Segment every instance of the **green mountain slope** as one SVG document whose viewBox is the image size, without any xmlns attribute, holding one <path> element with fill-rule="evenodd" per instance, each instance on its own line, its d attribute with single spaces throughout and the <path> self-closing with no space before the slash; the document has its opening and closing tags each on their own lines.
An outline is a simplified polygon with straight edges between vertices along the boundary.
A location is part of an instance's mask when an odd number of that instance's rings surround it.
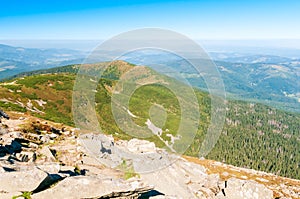
<svg viewBox="0 0 300 199">
<path fill-rule="evenodd" d="M 300 115 L 279 110 L 264 105 L 231 100 L 227 105 L 227 115 L 223 132 L 213 150 L 208 154 L 207 158 L 225 162 L 237 166 L 270 172 L 287 177 L 300 179 L 300 138 L 299 134 L 300 124 Z M 32 72 L 0 84 L 0 107 L 5 110 L 23 112 L 42 118 L 70 125 L 74 125 L 72 113 L 72 93 L 78 65 L 73 65 L 49 70 Z M 148 110 L 154 105 L 162 105 L 166 111 L 166 122 L 151 121 L 163 130 L 161 138 L 171 141 L 167 134 L 176 134 L 180 120 L 180 106 L 174 94 L 169 90 L 159 85 L 155 84 L 141 87 L 134 92 L 129 103 L 129 111 L 137 117 L 132 118 L 137 125 L 146 126 L 145 122 L 151 117 Z M 138 67 L 122 61 L 116 61 L 104 73 L 95 91 L 95 102 L 98 120 L 104 133 L 109 134 L 121 139 L 130 139 L 131 137 L 120 129 L 114 120 L 111 108 L 111 101 L 112 91 L 121 76 L 134 67 Z M 197 156 L 207 131 L 210 119 L 210 98 L 208 94 L 199 90 L 194 90 L 199 103 L 200 115 L 199 127 L 194 140 L 185 153 L 186 155 Z M 164 147 L 164 142 L 156 136 L 151 136 L 148 140 L 155 142 L 157 146 Z M 86 65 L 87 69 L 92 68 L 97 65 Z"/>
</svg>

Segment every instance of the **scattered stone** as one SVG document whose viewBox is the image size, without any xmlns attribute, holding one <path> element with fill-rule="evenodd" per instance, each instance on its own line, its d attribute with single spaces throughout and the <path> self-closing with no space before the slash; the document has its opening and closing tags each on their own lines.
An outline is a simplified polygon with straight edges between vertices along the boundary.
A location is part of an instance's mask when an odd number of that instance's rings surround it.
<svg viewBox="0 0 300 199">
<path fill-rule="evenodd" d="M 40 141 L 43 143 L 49 143 L 51 139 L 49 135 L 47 134 L 42 136 L 41 135 Z"/>
<path fill-rule="evenodd" d="M 44 146 L 39 152 L 39 154 L 42 156 L 40 157 L 45 159 L 43 160 L 46 162 L 55 162 L 56 159 L 55 158 L 48 146 Z"/>
<path fill-rule="evenodd" d="M 239 198 L 252 199 L 258 198 L 263 199 L 273 198 L 273 192 L 269 189 L 276 190 L 274 196 L 300 198 L 300 186 L 293 186 L 289 184 L 274 185 L 266 187 L 258 182 L 271 183 L 271 180 L 264 179 L 268 173 L 255 178 L 259 182 L 231 178 L 227 181 L 221 180 L 219 175 L 215 174 L 208 175 L 206 168 L 200 165 L 186 160 L 162 149 L 156 148 L 154 143 L 137 139 L 126 141 L 121 140 L 115 141 L 112 136 L 90 134 L 81 136 L 77 140 L 77 128 L 76 133 L 66 127 L 54 127 L 47 123 L 38 121 L 31 123 L 31 127 L 26 131 L 18 130 L 13 126 L 21 121 L 26 122 L 30 120 L 23 119 L 16 122 L 12 120 L 4 120 L 0 127 L 0 198 L 9 198 L 20 195 L 22 191 L 29 191 L 33 192 L 32 198 L 117 198 L 190 198 L 233 199 Z M 212 161 L 212 166 L 219 168 L 225 167 L 229 169 L 220 174 L 223 179 L 236 175 L 230 171 L 244 172 L 241 177 L 247 178 L 247 172 L 252 175 L 261 174 L 253 170 L 239 168 Z M 129 180 L 122 180 L 127 173 Z M 201 161 L 206 161 L 203 157 Z"/>
<path fill-rule="evenodd" d="M 39 145 L 35 143 L 30 142 L 28 146 L 30 147 L 28 148 L 38 149 Z"/>
<path fill-rule="evenodd" d="M 50 134 L 49 135 L 50 139 L 54 140 L 55 139 L 59 136 L 58 135 L 54 133 Z"/>
<path fill-rule="evenodd" d="M 59 129 L 52 127 L 51 129 L 51 133 L 52 132 L 58 135 L 62 135 L 62 133 Z"/>
<path fill-rule="evenodd" d="M 218 174 L 210 174 L 212 175 L 208 175 L 206 179 L 206 182 L 204 183 L 204 187 L 208 188 L 216 195 L 219 191 L 220 193 L 220 185 L 219 187 L 220 182 L 220 178 Z"/>
<path fill-rule="evenodd" d="M 37 142 L 37 143 L 41 141 L 41 137 L 43 136 L 32 133 L 27 133 L 25 136 L 25 138 L 31 141 L 36 142 Z"/>
<path fill-rule="evenodd" d="M 154 143 L 144 140 L 132 139 L 128 141 L 127 148 L 130 152 L 137 153 L 151 153 L 156 152 L 156 148 Z"/>
<path fill-rule="evenodd" d="M 9 114 L 7 114 L 2 110 L 0 110 L 0 118 L 2 118 L 2 117 L 9 120 L 11 118 L 7 115 Z"/>
<path fill-rule="evenodd" d="M 229 173 L 228 172 L 224 172 L 223 171 L 222 176 L 227 177 L 229 176 Z"/>
<path fill-rule="evenodd" d="M 30 170 L 11 172 L 0 173 L 0 184 L 1 190 L 11 193 L 23 191 L 29 191 L 34 190 L 47 175 L 44 171 L 41 170 L 34 167 Z"/>
<path fill-rule="evenodd" d="M 36 153 L 34 152 L 21 151 L 21 152 L 16 154 L 16 158 L 21 162 L 30 162 L 28 161 L 33 162 L 36 160 Z"/>
</svg>

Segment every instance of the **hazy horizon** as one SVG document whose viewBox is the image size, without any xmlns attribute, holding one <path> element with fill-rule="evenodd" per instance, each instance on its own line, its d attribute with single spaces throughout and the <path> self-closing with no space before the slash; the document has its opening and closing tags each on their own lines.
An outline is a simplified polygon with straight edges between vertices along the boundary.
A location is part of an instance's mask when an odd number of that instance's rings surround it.
<svg viewBox="0 0 300 199">
<path fill-rule="evenodd" d="M 285 57 L 295 57 L 299 58 L 300 52 L 300 39 L 290 40 L 273 39 L 267 40 L 206 40 L 202 40 L 196 39 L 195 41 L 199 44 L 208 52 L 218 52 L 229 53 L 234 52 L 249 54 L 273 55 Z M 7 45 L 15 47 L 32 48 L 47 49 L 53 48 L 58 49 L 67 49 L 90 52 L 106 40 L 102 40 L 0 40 L 0 44 Z"/>
</svg>

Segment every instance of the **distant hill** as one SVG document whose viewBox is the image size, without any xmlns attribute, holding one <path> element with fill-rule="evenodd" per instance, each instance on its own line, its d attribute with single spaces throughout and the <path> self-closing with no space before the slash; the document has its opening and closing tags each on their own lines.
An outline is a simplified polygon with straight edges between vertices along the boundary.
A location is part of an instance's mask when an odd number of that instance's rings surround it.
<svg viewBox="0 0 300 199">
<path fill-rule="evenodd" d="M 271 55 L 260 55 L 233 53 L 211 52 L 210 55 L 214 61 L 219 71 L 224 82 L 226 92 L 230 98 L 262 103 L 285 110 L 296 112 L 300 112 L 300 60 L 296 58 L 290 58 Z M 186 79 L 192 85 L 201 89 L 208 89 L 201 75 L 185 60 L 180 57 L 169 53 L 153 52 L 146 51 L 133 54 L 124 55 L 123 59 L 135 64 L 142 65 L 146 65 L 158 70 L 165 68 L 172 68 L 181 74 L 181 77 Z"/>
<path fill-rule="evenodd" d="M 73 64 L 77 63 L 81 63 L 86 54 L 86 53 L 80 51 L 65 49 L 40 49 L 32 48 L 14 47 L 6 45 L 0 44 L 0 80 L 10 77 L 19 73 L 29 71 L 49 68 L 61 65 Z"/>
<path fill-rule="evenodd" d="M 300 112 L 300 58 L 282 57 L 282 56 L 229 52 L 210 52 L 209 54 L 215 62 L 223 80 L 228 97 L 239 100 L 246 100 L 252 102 L 257 102 L 285 110 L 295 112 Z M 78 64 L 82 63 L 87 54 L 79 51 L 66 49 L 36 49 L 17 47 L 13 47 L 5 45 L 0 45 L 0 81 L 15 77 L 22 75 L 30 75 L 31 71 L 39 70 L 38 73 L 42 73 L 47 69 L 59 66 L 66 65 Z M 180 72 L 181 77 L 185 78 L 190 84 L 203 90 L 206 90 L 206 85 L 200 74 L 188 65 L 186 61 L 176 55 L 168 53 L 147 51 L 140 51 L 123 55 L 120 59 L 139 65 L 146 65 L 162 73 L 159 69 L 168 67 Z M 111 57 L 111 52 L 100 52 L 103 57 L 102 61 Z M 97 60 L 89 60 L 92 62 Z M 165 73 L 167 75 L 173 75 Z"/>
<path fill-rule="evenodd" d="M 287 112 L 257 103 L 250 103 L 232 100 L 227 103 L 227 114 L 224 128 L 221 136 L 213 150 L 208 154 L 207 158 L 243 167 L 270 172 L 283 176 L 300 179 L 300 155 L 299 151 L 300 145 L 299 131 L 300 127 L 300 114 Z M 67 66 L 25 73 L 16 78 L 0 84 L 0 109 L 22 112 L 45 119 L 74 126 L 71 108 L 73 87 L 79 65 Z M 153 123 L 162 129 L 162 137 L 154 136 L 146 139 L 155 142 L 158 147 L 166 146 L 163 140 L 171 141 L 167 134 L 176 135 L 180 118 L 180 107 L 176 98 L 168 89 L 158 85 L 146 85 L 136 90 L 129 103 L 129 115 L 139 126 L 146 126 L 145 122 L 151 117 L 148 110 L 152 105 L 159 104 L 163 105 L 168 116 L 165 125 L 153 120 Z M 128 70 L 138 67 L 123 61 L 116 61 L 106 70 L 95 91 L 95 103 L 98 119 L 104 133 L 109 134 L 121 139 L 131 139 L 129 135 L 124 133 L 116 124 L 113 117 L 111 107 L 111 92 L 121 76 Z M 196 89 L 195 91 L 199 104 L 201 114 L 200 125 L 194 140 L 187 150 L 185 155 L 197 156 L 207 130 L 210 119 L 210 98 L 208 93 Z M 87 69 L 100 66 L 102 63 L 91 65 L 86 65 Z M 155 73 L 152 69 L 144 67 L 143 70 L 150 70 Z M 182 86 L 182 83 L 178 82 L 178 86 Z"/>
</svg>

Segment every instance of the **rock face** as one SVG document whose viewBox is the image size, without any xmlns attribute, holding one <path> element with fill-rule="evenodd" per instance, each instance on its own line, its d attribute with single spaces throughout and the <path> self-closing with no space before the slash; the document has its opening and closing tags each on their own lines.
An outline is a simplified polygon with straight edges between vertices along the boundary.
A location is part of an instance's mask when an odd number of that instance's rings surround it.
<svg viewBox="0 0 300 199">
<path fill-rule="evenodd" d="M 50 125 L 46 122 L 42 123 L 39 121 L 31 123 L 25 131 L 13 131 L 17 128 L 11 128 L 5 124 L 0 125 L 1 132 L 0 139 L 0 199 L 6 198 L 10 199 L 15 196 L 21 196 L 23 191 L 31 194 L 31 198 L 68 198 L 72 199 L 81 198 L 111 198 L 115 197 L 122 198 L 137 198 L 142 195 L 152 191 L 153 187 L 147 185 L 139 179 L 132 179 L 128 181 L 122 179 L 123 173 L 119 171 L 108 168 L 106 168 L 93 157 L 89 157 L 86 152 L 81 146 L 77 144 L 75 134 L 72 130 L 65 127 L 61 130 L 56 127 Z M 103 143 L 101 153 L 110 153 L 105 148 L 110 147 Z M 11 121 L 6 124 L 15 124 Z"/>
<path fill-rule="evenodd" d="M 93 135 L 89 134 L 89 135 L 80 136 L 80 143 L 87 148 L 88 152 L 98 159 L 100 163 L 101 163 L 109 167 L 116 168 L 125 160 L 128 162 L 132 162 L 135 171 L 139 173 L 143 173 L 155 171 L 165 167 L 171 164 L 177 160 L 179 156 L 172 154 L 167 153 L 166 151 L 155 147 L 153 143 L 143 140 L 133 139 L 129 141 L 121 141 L 113 142 L 109 137 L 102 135 Z"/>
<path fill-rule="evenodd" d="M 33 199 L 56 198 L 78 199 L 83 198 L 97 199 L 112 198 L 155 198 L 159 199 L 180 198 L 227 199 L 243 199 L 300 198 L 300 181 L 294 181 L 295 186 L 284 184 L 265 186 L 253 180 L 238 179 L 238 177 L 222 170 L 223 175 L 210 172 L 208 164 L 204 166 L 176 155 L 168 153 L 165 149 L 155 148 L 155 144 L 144 140 L 134 139 L 127 141 L 120 140 L 116 141 L 110 136 L 103 135 L 85 134 L 79 137 L 71 128 L 54 126 L 44 122 L 34 121 L 25 131 L 14 125 L 27 122 L 25 117 L 20 120 L 8 120 L 0 125 L 0 198 L 4 199 L 22 195 L 22 191 L 29 193 Z M 215 162 L 212 166 L 223 169 L 222 163 Z M 270 182 L 262 177 L 256 179 L 260 182 Z M 271 190 L 280 190 L 276 193 Z M 226 176 L 226 181 L 221 176 Z"/>
<path fill-rule="evenodd" d="M 102 135 L 84 135 L 81 139 L 81 143 L 87 147 L 99 161 L 109 167 L 116 167 L 115 165 L 121 164 L 121 160 L 125 160 L 131 162 L 135 171 L 139 174 L 141 180 L 147 184 L 153 185 L 156 191 L 165 194 L 159 198 L 216 198 L 220 199 L 225 198 L 229 199 L 246 198 L 264 198 L 262 199 L 272 198 L 273 192 L 262 185 L 252 181 L 243 181 L 233 178 L 226 182 L 222 181 L 217 173 L 209 175 L 203 166 L 190 162 L 176 155 L 171 155 L 165 151 L 157 148 L 149 141 L 134 139 L 127 141 L 120 141 L 114 142 Z"/>
</svg>

